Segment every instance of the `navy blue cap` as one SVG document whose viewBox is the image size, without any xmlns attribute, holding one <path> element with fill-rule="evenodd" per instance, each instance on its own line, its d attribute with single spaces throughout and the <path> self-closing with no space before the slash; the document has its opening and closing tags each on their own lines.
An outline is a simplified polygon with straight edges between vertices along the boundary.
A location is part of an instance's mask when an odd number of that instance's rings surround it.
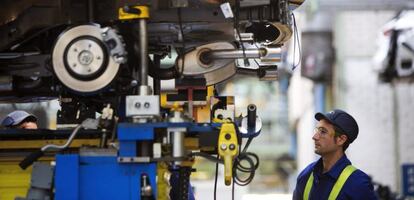
<svg viewBox="0 0 414 200">
<path fill-rule="evenodd" d="M 324 119 L 331 123 L 332 124 L 340 130 L 343 134 L 347 135 L 350 143 L 351 143 L 356 139 L 358 135 L 359 129 L 358 125 L 356 121 L 351 115 L 344 111 L 339 109 L 335 109 L 335 110 L 329 112 L 325 114 L 321 113 L 316 113 L 315 115 L 315 119 L 319 121 L 319 120 Z"/>
<path fill-rule="evenodd" d="M 35 122 L 37 121 L 37 118 L 33 115 L 25 111 L 19 110 L 15 111 L 14 111 L 8 114 L 6 118 L 4 118 L 1 124 L 2 126 L 9 127 L 14 126 L 19 124 L 25 120 L 29 120 Z"/>
</svg>

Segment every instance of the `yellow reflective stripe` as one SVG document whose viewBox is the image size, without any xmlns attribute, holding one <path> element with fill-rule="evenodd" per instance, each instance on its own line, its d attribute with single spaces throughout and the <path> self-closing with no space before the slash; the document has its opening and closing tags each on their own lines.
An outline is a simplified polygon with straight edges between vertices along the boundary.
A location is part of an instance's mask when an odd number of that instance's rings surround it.
<svg viewBox="0 0 414 200">
<path fill-rule="evenodd" d="M 312 172 L 309 177 L 307 181 L 303 195 L 303 200 L 307 200 L 309 199 L 309 195 L 312 187 L 313 185 L 314 176 L 313 178 L 313 172 Z"/>
<path fill-rule="evenodd" d="M 348 166 L 344 168 L 330 193 L 328 200 L 336 200 L 343 186 L 349 177 L 356 169 L 354 166 L 350 165 L 348 165 Z M 313 172 L 312 172 L 309 177 L 305 186 L 305 189 L 303 195 L 303 200 L 309 200 L 310 191 L 311 191 L 313 184 L 314 177 L 313 176 Z"/>
<path fill-rule="evenodd" d="M 349 177 L 356 169 L 354 166 L 350 165 L 348 165 L 341 173 L 333 188 L 330 193 L 328 200 L 336 200 L 343 186 Z"/>
</svg>

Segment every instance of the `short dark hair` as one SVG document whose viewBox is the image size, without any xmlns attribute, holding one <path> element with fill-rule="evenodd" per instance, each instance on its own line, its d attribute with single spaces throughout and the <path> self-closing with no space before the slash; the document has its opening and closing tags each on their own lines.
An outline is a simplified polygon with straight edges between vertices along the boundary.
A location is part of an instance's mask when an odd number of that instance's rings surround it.
<svg viewBox="0 0 414 200">
<path fill-rule="evenodd" d="M 345 152 L 347 148 L 348 148 L 350 144 L 350 140 L 347 134 L 346 134 L 338 127 L 334 126 L 335 134 L 335 138 L 340 136 L 343 135 L 347 136 L 347 140 L 345 142 L 343 146 L 343 152 Z"/>
<path fill-rule="evenodd" d="M 350 143 L 351 143 L 356 139 L 358 135 L 359 129 L 358 125 L 355 119 L 348 113 L 344 111 L 339 109 L 335 109 L 335 110 L 329 112 L 324 114 L 325 113 L 319 113 L 321 112 L 315 114 L 315 119 L 319 121 L 319 120 L 324 119 L 326 120 L 341 130 L 341 132 L 347 135 L 349 142 Z"/>
<path fill-rule="evenodd" d="M 29 116 L 27 117 L 22 121 L 18 124 L 11 126 L 9 127 L 12 128 L 16 128 L 27 122 L 32 122 L 37 124 L 37 120 L 36 117 L 32 116 Z"/>
</svg>

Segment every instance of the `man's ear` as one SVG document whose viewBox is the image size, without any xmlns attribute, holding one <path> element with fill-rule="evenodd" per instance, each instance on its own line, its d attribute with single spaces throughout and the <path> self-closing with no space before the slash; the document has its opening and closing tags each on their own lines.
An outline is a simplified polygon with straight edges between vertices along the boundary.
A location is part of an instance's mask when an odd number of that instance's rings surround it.
<svg viewBox="0 0 414 200">
<path fill-rule="evenodd" d="M 336 136 L 336 143 L 339 145 L 343 145 L 348 139 L 347 135 L 343 134 L 341 136 L 340 134 L 337 138 Z"/>
</svg>

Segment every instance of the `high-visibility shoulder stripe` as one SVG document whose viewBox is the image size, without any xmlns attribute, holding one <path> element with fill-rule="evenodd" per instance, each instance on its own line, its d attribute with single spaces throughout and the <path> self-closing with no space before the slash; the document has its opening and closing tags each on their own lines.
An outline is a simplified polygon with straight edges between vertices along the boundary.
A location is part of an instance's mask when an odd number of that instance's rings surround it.
<svg viewBox="0 0 414 200">
<path fill-rule="evenodd" d="M 333 188 L 330 193 L 328 200 L 336 200 L 342 188 L 349 177 L 356 169 L 354 166 L 350 165 L 348 165 L 341 173 Z"/>
<path fill-rule="evenodd" d="M 353 172 L 357 170 L 354 166 L 350 165 L 348 165 L 348 166 L 344 168 L 335 184 L 332 189 L 328 198 L 328 200 L 336 200 L 342 188 L 349 177 Z M 305 189 L 303 195 L 303 200 L 309 200 L 309 197 L 313 184 L 314 177 L 312 172 L 309 177 L 305 186 Z"/>
<path fill-rule="evenodd" d="M 310 175 L 310 176 L 307 181 L 303 195 L 303 200 L 307 200 L 309 199 L 309 195 L 312 187 L 313 185 L 314 176 L 313 178 L 313 171 Z"/>
</svg>

